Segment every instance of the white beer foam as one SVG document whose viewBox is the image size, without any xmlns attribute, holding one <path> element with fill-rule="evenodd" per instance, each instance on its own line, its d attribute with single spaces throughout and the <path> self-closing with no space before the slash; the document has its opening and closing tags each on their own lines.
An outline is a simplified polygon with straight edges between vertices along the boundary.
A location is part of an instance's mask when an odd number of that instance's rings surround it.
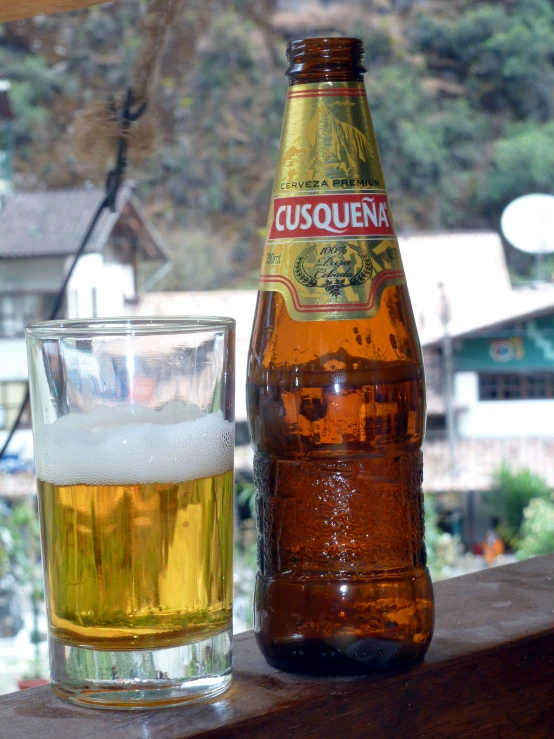
<svg viewBox="0 0 554 739">
<path fill-rule="evenodd" d="M 78 484 L 101 485 L 127 485 L 143 483 L 178 483 L 224 473 L 233 468 L 234 440 L 234 423 L 224 420 L 222 412 L 207 414 L 195 405 L 189 405 L 173 400 L 157 411 L 137 405 L 114 407 L 99 406 L 83 414 L 73 413 L 61 417 L 53 423 L 44 425 L 34 436 L 36 476 L 46 482 L 62 486 Z"/>
</svg>

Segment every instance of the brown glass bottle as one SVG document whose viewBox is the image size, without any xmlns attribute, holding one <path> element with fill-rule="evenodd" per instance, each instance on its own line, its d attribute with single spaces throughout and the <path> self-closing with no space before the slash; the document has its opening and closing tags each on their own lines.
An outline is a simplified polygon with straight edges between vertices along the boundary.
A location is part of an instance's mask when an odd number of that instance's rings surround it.
<svg viewBox="0 0 554 739">
<path fill-rule="evenodd" d="M 287 45 L 290 84 L 254 326 L 248 372 L 248 414 L 255 455 L 258 537 L 258 570 L 255 599 L 255 633 L 265 659 L 276 668 L 304 673 L 357 674 L 411 665 L 424 658 L 433 630 L 433 595 L 425 557 L 421 484 L 425 402 L 421 354 L 396 242 L 363 83 L 362 44 L 358 39 L 331 38 L 296 41 Z"/>
</svg>

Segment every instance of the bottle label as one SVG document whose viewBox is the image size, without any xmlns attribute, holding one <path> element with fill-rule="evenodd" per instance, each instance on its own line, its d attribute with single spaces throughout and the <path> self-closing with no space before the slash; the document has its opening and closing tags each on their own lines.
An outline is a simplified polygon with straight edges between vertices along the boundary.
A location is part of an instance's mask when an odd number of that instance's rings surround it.
<svg viewBox="0 0 554 739">
<path fill-rule="evenodd" d="M 362 318 L 377 314 L 382 292 L 386 286 L 404 284 L 405 278 L 384 182 L 363 83 L 327 82 L 294 86 L 288 93 L 279 158 L 274 185 L 260 279 L 260 290 L 281 292 L 292 318 L 299 321 Z"/>
</svg>

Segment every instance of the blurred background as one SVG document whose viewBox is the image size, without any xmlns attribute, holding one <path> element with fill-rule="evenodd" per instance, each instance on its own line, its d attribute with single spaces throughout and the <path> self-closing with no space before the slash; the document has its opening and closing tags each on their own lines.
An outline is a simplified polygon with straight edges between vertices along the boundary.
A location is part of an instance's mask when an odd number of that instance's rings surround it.
<svg viewBox="0 0 554 739">
<path fill-rule="evenodd" d="M 500 228 L 501 214 L 513 199 L 532 193 L 554 194 L 554 8 L 550 0 L 498 0 L 491 2 L 421 0 L 180 0 L 165 44 L 149 110 L 158 130 L 156 154 L 133 166 L 119 196 L 117 213 L 104 212 L 69 283 L 62 313 L 68 317 L 195 314 L 230 315 L 237 319 L 237 404 L 235 630 L 250 628 L 255 549 L 251 452 L 248 444 L 243 383 L 265 228 L 286 93 L 286 42 L 296 38 L 331 35 L 358 36 L 364 41 L 367 91 L 426 364 L 428 409 L 424 480 L 427 546 L 434 580 L 554 550 L 554 255 L 534 249 L 533 223 L 529 223 L 530 244 L 512 244 Z M 75 11 L 0 23 L 0 447 L 16 417 L 26 389 L 25 322 L 47 317 L 69 264 L 104 193 L 105 162 L 80 162 L 75 152 L 75 130 L 81 112 L 93 102 L 122 97 L 142 49 L 146 0 L 118 0 Z M 48 673 L 30 416 L 26 413 L 0 464 L 0 693 Z"/>
</svg>

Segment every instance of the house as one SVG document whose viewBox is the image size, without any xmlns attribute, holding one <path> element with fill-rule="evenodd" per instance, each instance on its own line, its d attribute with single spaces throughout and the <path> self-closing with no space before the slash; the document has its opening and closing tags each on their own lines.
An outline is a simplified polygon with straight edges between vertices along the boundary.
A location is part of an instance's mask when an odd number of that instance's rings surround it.
<svg viewBox="0 0 554 739">
<path fill-rule="evenodd" d="M 431 490 L 487 490 L 491 483 L 491 474 L 502 462 L 511 460 L 515 466 L 529 466 L 554 484 L 554 467 L 550 464 L 554 431 L 554 387 L 554 286 L 548 283 L 530 288 L 512 288 L 500 238 L 495 232 L 462 232 L 401 238 L 400 243 L 426 366 L 428 403 L 428 424 L 431 429 L 426 445 L 429 462 L 425 485 Z M 454 475 L 450 475 L 446 434 L 445 373 L 443 353 L 446 335 L 453 344 L 452 395 L 457 463 Z"/>
<path fill-rule="evenodd" d="M 399 238 L 416 323 L 423 348 L 427 382 L 428 428 L 425 446 L 424 490 L 450 496 L 448 506 L 458 505 L 474 523 L 470 539 L 483 536 L 487 518 L 479 496 L 491 486 L 493 474 L 504 460 L 517 467 L 527 466 L 554 484 L 554 425 L 549 422 L 554 413 L 554 286 L 514 289 L 511 283 L 499 234 L 489 231 L 406 235 Z M 0 399 L 5 425 L 9 426 L 23 393 L 26 370 L 22 330 L 26 321 L 44 315 L 86 225 L 102 194 L 100 190 L 83 190 L 10 196 L 0 214 Z M 237 319 L 237 435 L 241 443 L 237 458 L 238 468 L 252 465 L 246 426 L 245 380 L 248 348 L 256 298 L 256 290 L 173 293 L 147 293 L 136 299 L 136 255 L 149 259 L 165 259 L 165 251 L 149 225 L 129 187 L 121 195 L 119 214 L 105 213 L 68 288 L 66 314 L 74 318 L 128 313 L 142 315 L 229 315 Z M 444 351 L 448 343 L 452 347 L 451 404 L 447 403 Z M 17 460 L 30 460 L 30 436 L 24 445 L 22 430 L 12 444 Z M 453 407 L 453 434 L 447 435 L 447 406 Z"/>
<path fill-rule="evenodd" d="M 428 406 L 427 434 L 424 449 L 424 490 L 440 495 L 446 516 L 454 515 L 464 520 L 464 540 L 470 545 L 484 538 L 491 517 L 483 494 L 492 487 L 495 474 L 504 462 L 515 470 L 529 468 L 554 487 L 554 314 L 554 286 L 549 283 L 523 288 L 512 288 L 500 237 L 494 232 L 423 235 L 402 239 L 400 243 L 426 366 Z M 447 435 L 446 379 L 450 379 L 453 432 Z M 445 358 L 449 345 L 453 354 L 449 369 Z"/>
<path fill-rule="evenodd" d="M 466 326 L 469 319 L 475 325 L 497 309 L 504 314 L 519 293 L 512 289 L 501 242 L 497 232 L 451 232 L 436 234 L 421 234 L 401 237 L 399 241 L 417 327 L 424 350 L 428 383 L 428 414 L 434 418 L 434 423 L 444 430 L 445 407 L 442 384 L 441 342 L 445 328 L 441 316 L 445 300 L 448 304 L 450 327 Z M 257 291 L 221 291 L 154 293 L 143 293 L 135 309 L 139 315 L 181 315 L 185 314 L 228 315 L 237 320 L 237 377 L 246 377 L 246 360 L 256 301 Z M 236 415 L 238 421 L 246 418 L 245 398 L 240 379 L 237 383 Z M 551 302 L 554 307 L 554 291 Z"/>
<path fill-rule="evenodd" d="M 99 205 L 104 197 L 104 190 L 95 187 L 12 194 L 2 200 L 0 208 L 0 447 L 16 416 L 26 388 L 27 370 L 24 329 L 27 322 L 48 318 L 65 275 Z M 137 298 L 137 261 L 167 261 L 167 252 L 134 194 L 132 185 L 126 184 L 121 189 L 115 214 L 105 208 L 68 284 L 65 303 L 59 317 L 84 318 L 122 315 Z M 22 472 L 32 467 L 32 443 L 28 410 L 22 420 L 21 429 L 13 438 L 6 457 L 0 463 L 0 470 Z M 4 487 L 18 491 L 29 484 L 15 477 L 8 481 L 5 476 L 0 479 L 0 496 Z"/>
<path fill-rule="evenodd" d="M 546 285 L 535 288 L 512 288 L 501 239 L 495 231 L 406 235 L 399 238 L 416 323 L 423 348 L 427 390 L 427 434 L 424 449 L 424 490 L 441 495 L 446 514 L 457 509 L 466 521 L 464 536 L 469 544 L 484 538 L 489 518 L 481 494 L 490 489 L 494 473 L 505 460 L 516 468 L 527 467 L 546 478 L 554 487 L 554 391 L 554 286 Z M 139 315 L 218 314 L 233 316 L 237 322 L 237 386 L 236 406 L 237 432 L 243 444 L 236 457 L 237 468 L 252 465 L 246 432 L 245 378 L 248 349 L 257 291 L 215 291 L 207 292 L 143 293 L 135 310 Z M 445 337 L 451 342 L 453 354 L 452 375 L 454 427 L 453 439 L 447 438 L 444 353 Z M 455 460 L 451 465 L 451 449 Z"/>
<path fill-rule="evenodd" d="M 491 488 L 494 474 L 503 463 L 515 470 L 528 468 L 554 486 L 554 290 L 549 285 L 541 288 L 514 290 L 509 301 L 492 301 L 489 312 L 471 323 L 467 317 L 460 317 L 449 326 L 453 350 L 452 404 L 455 424 L 455 436 L 450 443 L 445 437 L 444 416 L 429 416 L 432 427 L 437 428 L 437 419 L 443 418 L 443 432 L 438 435 L 432 431 L 425 445 L 425 485 L 428 492 L 457 494 L 457 501 L 451 498 L 447 508 L 459 507 L 470 529 L 464 532 L 467 541 L 483 540 L 488 518 L 483 493 Z M 425 355 L 435 365 L 442 364 L 441 349 L 444 340 L 435 339 L 425 342 Z M 444 390 L 444 366 L 437 379 Z M 453 448 L 454 466 L 450 463 Z"/>
<path fill-rule="evenodd" d="M 520 290 L 510 306 L 506 306 L 501 319 L 498 312 L 471 327 L 453 329 L 454 351 L 454 402 L 457 417 L 456 426 L 460 439 L 512 438 L 522 436 L 541 438 L 554 438 L 554 290 Z M 426 345 L 429 350 L 440 345 L 438 340 Z"/>
</svg>

